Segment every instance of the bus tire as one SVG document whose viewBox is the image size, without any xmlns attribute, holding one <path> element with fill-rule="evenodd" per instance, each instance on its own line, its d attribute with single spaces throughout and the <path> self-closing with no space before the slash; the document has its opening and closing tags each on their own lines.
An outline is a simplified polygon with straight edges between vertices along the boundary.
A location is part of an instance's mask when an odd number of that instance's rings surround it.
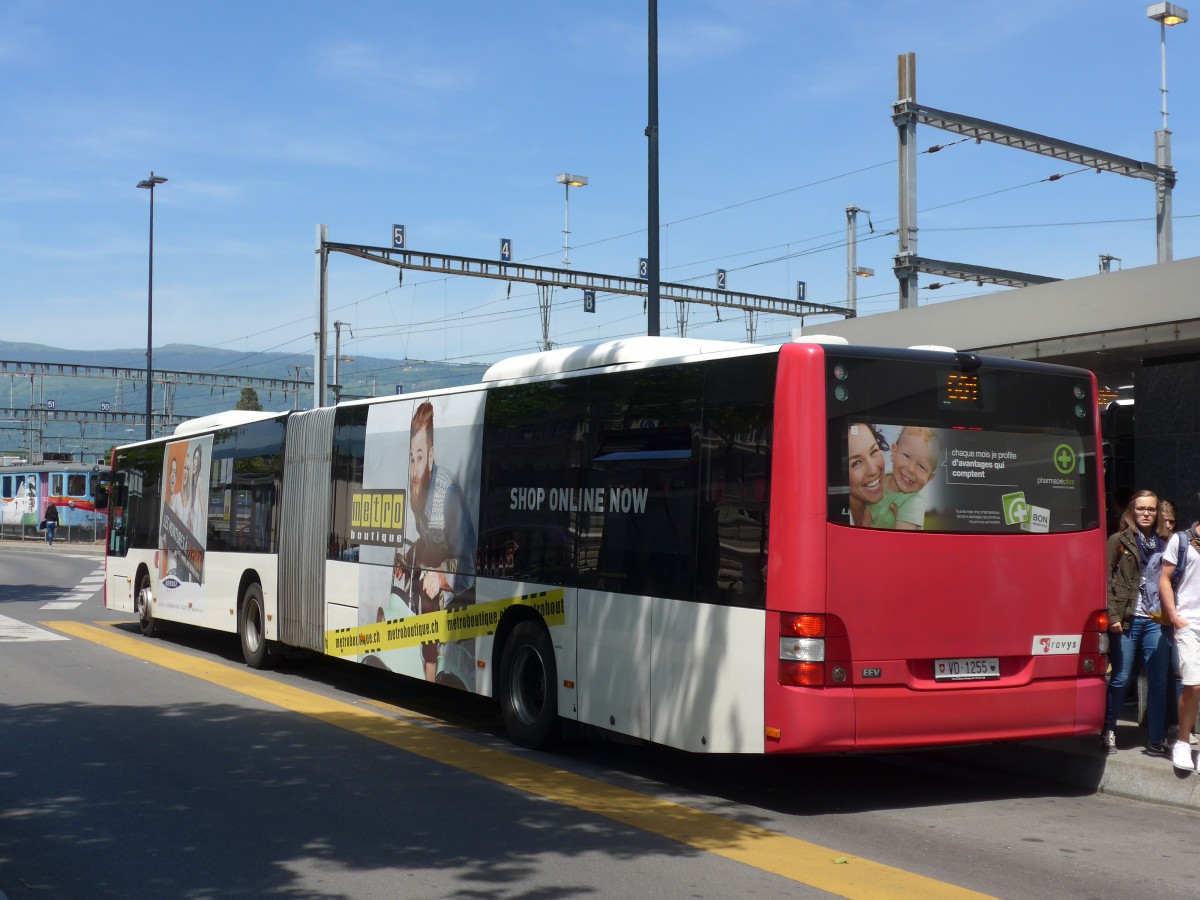
<svg viewBox="0 0 1200 900">
<path fill-rule="evenodd" d="M 261 586 L 254 581 L 246 586 L 239 606 L 238 625 L 238 634 L 245 663 L 251 668 L 260 669 L 270 668 L 272 660 L 265 634 L 265 610 Z"/>
<path fill-rule="evenodd" d="M 501 662 L 498 694 L 502 718 L 509 737 L 517 745 L 531 749 L 548 749 L 557 743 L 559 735 L 557 704 L 557 674 L 554 650 L 547 630 L 540 622 L 524 621 L 514 627 L 505 645 Z"/>
<path fill-rule="evenodd" d="M 140 629 L 144 636 L 153 637 L 160 633 L 161 629 L 153 618 L 151 581 L 147 572 L 142 571 L 139 577 L 135 594 L 134 603 Z"/>
</svg>

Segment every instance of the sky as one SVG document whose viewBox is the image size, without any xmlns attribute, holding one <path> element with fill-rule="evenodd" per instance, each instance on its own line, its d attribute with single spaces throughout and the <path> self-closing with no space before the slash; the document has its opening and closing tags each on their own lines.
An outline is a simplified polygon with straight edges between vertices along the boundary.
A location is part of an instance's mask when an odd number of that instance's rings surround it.
<svg viewBox="0 0 1200 900">
<path fill-rule="evenodd" d="M 390 246 L 393 224 L 406 225 L 409 249 L 495 260 L 506 237 L 518 262 L 561 267 L 567 199 L 557 173 L 584 174 L 589 185 L 569 190 L 570 264 L 576 270 L 633 276 L 647 249 L 647 3 L 493 2 L 466 0 L 437 4 L 276 2 L 183 4 L 6 0 L 0 6 L 0 259 L 9 339 L 75 349 L 145 348 L 150 195 L 135 185 L 153 172 L 169 179 L 154 191 L 154 345 L 204 345 L 243 352 L 247 375 L 262 351 L 311 353 L 317 324 L 316 233 L 322 223 L 333 242 Z M 715 286 L 715 270 L 726 269 L 730 290 L 790 298 L 804 279 L 809 301 L 841 306 L 846 300 L 846 206 L 858 206 L 857 262 L 876 273 L 858 284 L 860 316 L 896 309 L 897 131 L 891 119 L 900 53 L 917 54 L 917 102 L 1150 162 L 1161 117 L 1160 35 L 1143 2 L 806 0 L 663 0 L 659 3 L 660 249 L 663 281 Z M 1064 278 L 1096 274 L 1102 253 L 1123 269 L 1155 264 L 1154 185 L 919 126 L 918 160 L 919 251 L 923 256 Z M 537 350 L 543 336 L 533 286 L 408 271 L 334 254 L 329 265 L 329 319 L 343 322 L 342 355 L 487 362 Z M 1195 257 L 1200 239 L 1200 20 L 1167 30 L 1168 97 L 1176 169 L 1174 258 Z M 595 314 L 583 313 L 580 292 L 557 291 L 547 336 L 557 347 L 647 333 L 640 299 L 600 294 Z M 745 341 L 745 315 L 695 305 L 688 311 L 688 336 Z M 1003 304 L 1006 290 L 921 276 L 921 305 L 986 294 Z M 799 319 L 763 314 L 755 325 L 759 343 L 786 342 Z M 661 333 L 677 334 L 676 305 L 662 303 Z M 155 355 L 156 368 L 187 368 L 166 352 Z M 343 380 L 368 376 L 346 361 Z"/>
</svg>

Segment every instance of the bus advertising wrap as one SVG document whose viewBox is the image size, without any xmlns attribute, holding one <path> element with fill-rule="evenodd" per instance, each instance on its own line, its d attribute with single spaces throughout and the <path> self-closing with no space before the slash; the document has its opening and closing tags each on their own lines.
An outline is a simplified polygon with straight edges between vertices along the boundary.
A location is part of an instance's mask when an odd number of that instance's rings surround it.
<svg viewBox="0 0 1200 900">
<path fill-rule="evenodd" d="M 373 405 L 367 421 L 362 489 L 351 494 L 351 534 L 359 550 L 358 628 L 326 633 L 327 653 L 351 656 L 410 676 L 475 690 L 475 639 L 494 630 L 495 609 L 475 610 L 475 572 L 479 471 L 478 444 L 483 412 L 483 394 L 465 394 Z"/>
<path fill-rule="evenodd" d="M 1077 436 L 1036 433 L 996 432 L 881 423 L 862 420 L 849 422 L 845 430 L 843 482 L 829 485 L 831 520 L 862 527 L 949 532 L 1013 532 L 1044 533 L 1080 530 L 1086 479 L 1094 477 L 1087 469 L 1082 443 Z"/>
<path fill-rule="evenodd" d="M 207 435 L 190 440 L 175 441 L 168 444 L 163 459 L 163 487 L 158 549 L 159 579 L 158 604 L 164 608 L 201 614 L 204 608 L 204 566 L 209 496 L 209 484 L 212 437 Z"/>
</svg>

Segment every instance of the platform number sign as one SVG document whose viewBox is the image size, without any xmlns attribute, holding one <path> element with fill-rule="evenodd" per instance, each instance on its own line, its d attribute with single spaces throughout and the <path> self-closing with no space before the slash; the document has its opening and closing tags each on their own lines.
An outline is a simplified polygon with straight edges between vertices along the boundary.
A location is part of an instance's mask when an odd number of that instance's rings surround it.
<svg viewBox="0 0 1200 900">
<path fill-rule="evenodd" d="M 402 250 L 406 249 L 406 229 L 404 225 L 400 224 L 393 224 L 392 241 L 392 248 Z"/>
<path fill-rule="evenodd" d="M 583 295 L 583 308 L 585 313 L 595 313 L 596 309 L 596 296 L 594 290 L 584 290 Z"/>
<path fill-rule="evenodd" d="M 718 269 L 716 272 L 716 284 L 717 290 L 726 290 L 726 278 L 727 272 L 723 269 Z"/>
<path fill-rule="evenodd" d="M 806 301 L 806 281 L 797 281 L 797 290 L 796 301 L 802 303 Z"/>
<path fill-rule="evenodd" d="M 512 261 L 512 244 L 511 239 L 505 238 L 500 238 L 500 260 L 507 263 Z"/>
<path fill-rule="evenodd" d="M 638 277 L 644 279 L 648 278 L 648 258 L 639 258 L 638 265 Z"/>
</svg>

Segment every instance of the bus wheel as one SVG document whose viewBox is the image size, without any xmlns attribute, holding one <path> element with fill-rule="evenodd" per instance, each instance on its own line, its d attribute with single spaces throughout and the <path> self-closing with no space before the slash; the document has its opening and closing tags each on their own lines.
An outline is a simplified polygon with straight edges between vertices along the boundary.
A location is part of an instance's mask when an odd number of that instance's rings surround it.
<svg viewBox="0 0 1200 900">
<path fill-rule="evenodd" d="M 159 629 L 153 617 L 152 608 L 152 599 L 151 582 L 148 573 L 143 572 L 139 580 L 134 600 L 135 610 L 138 617 L 139 625 L 142 634 L 148 637 L 155 636 Z"/>
<path fill-rule="evenodd" d="M 238 632 L 244 659 L 248 666 L 258 669 L 270 668 L 271 659 L 265 634 L 265 620 L 264 605 L 261 586 L 255 582 L 246 587 L 240 606 L 238 621 Z"/>
<path fill-rule="evenodd" d="M 531 749 L 546 749 L 557 743 L 558 733 L 556 660 L 548 632 L 540 623 L 525 621 L 515 626 L 504 648 L 501 664 L 498 695 L 505 728 L 515 744 Z"/>
</svg>

